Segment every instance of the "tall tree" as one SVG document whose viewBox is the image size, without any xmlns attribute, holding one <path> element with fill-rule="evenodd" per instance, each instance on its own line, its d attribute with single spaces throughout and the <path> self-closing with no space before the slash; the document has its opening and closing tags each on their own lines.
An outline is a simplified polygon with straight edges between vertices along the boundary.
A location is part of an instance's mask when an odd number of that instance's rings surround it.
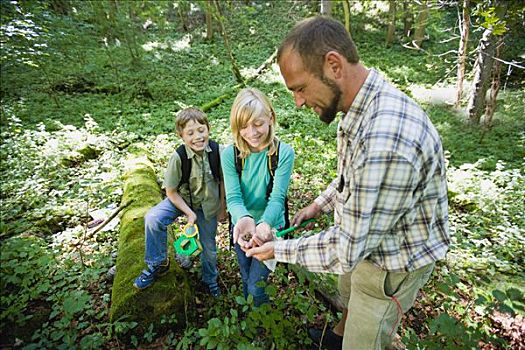
<svg viewBox="0 0 525 350">
<path fill-rule="evenodd" d="M 351 33 L 350 20 L 350 7 L 349 0 L 341 0 L 341 1 L 343 5 L 344 14 L 345 22 L 345 27 L 349 34 Z"/>
<path fill-rule="evenodd" d="M 204 3 L 205 9 L 205 18 L 207 30 L 206 33 L 206 39 L 210 41 L 213 37 L 213 21 L 212 23 L 213 15 L 213 5 L 212 0 L 205 0 L 205 5 Z"/>
<path fill-rule="evenodd" d="M 493 32 L 493 28 L 486 28 L 479 43 L 478 53 L 474 70 L 474 79 L 472 84 L 473 86 L 470 96 L 467 108 L 467 112 L 469 117 L 469 121 L 474 124 L 479 124 L 480 118 L 484 110 L 486 94 L 488 87 L 489 78 L 491 77 L 492 68 L 497 39 Z"/>
<path fill-rule="evenodd" d="M 422 43 L 425 38 L 425 33 L 427 22 L 429 15 L 429 8 L 427 0 L 422 0 L 420 4 L 419 13 L 416 22 L 413 42 L 414 42 L 415 46 L 420 47 Z"/>
<path fill-rule="evenodd" d="M 503 50 L 504 42 L 503 38 L 501 38 L 496 47 L 496 51 L 494 65 L 492 75 L 490 92 L 485 111 L 484 123 L 487 128 L 491 128 L 492 120 L 496 107 L 496 102 L 500 87 L 501 65 L 500 57 Z"/>
<path fill-rule="evenodd" d="M 49 0 L 49 4 L 53 12 L 63 15 L 68 15 L 71 10 L 71 4 L 69 0 Z"/>
<path fill-rule="evenodd" d="M 474 77 L 467 107 L 468 118 L 470 123 L 479 124 L 482 115 L 486 106 L 486 94 L 490 83 L 494 62 L 494 58 L 498 41 L 507 31 L 506 15 L 509 2 L 505 1 L 501 2 L 495 1 L 488 9 L 484 9 L 479 13 L 486 19 L 482 25 L 486 28 L 479 43 L 476 63 L 474 67 Z"/>
<path fill-rule="evenodd" d="M 321 15 L 330 16 L 332 15 L 332 2 L 329 0 L 321 0 L 320 13 Z"/>
<path fill-rule="evenodd" d="M 226 31 L 223 21 L 224 18 L 221 12 L 219 0 L 214 0 L 215 9 L 214 13 L 220 28 L 223 38 L 226 50 L 227 50 L 230 60 L 235 79 L 239 84 L 244 85 L 244 80 L 242 76 L 238 67 L 237 63 L 230 46 L 228 33 Z"/>
<path fill-rule="evenodd" d="M 456 98 L 456 103 L 455 101 L 456 108 L 460 106 L 461 99 L 463 92 L 463 84 L 465 72 L 465 66 L 467 55 L 468 40 L 469 36 L 470 28 L 470 13 L 469 8 L 470 4 L 470 0 L 463 0 L 462 16 L 460 18 L 461 23 L 460 28 L 460 41 L 458 53 L 457 83 Z"/>
<path fill-rule="evenodd" d="M 188 32 L 189 30 L 189 20 L 188 15 L 190 7 L 189 1 L 185 0 L 178 0 L 180 1 L 176 2 L 177 8 L 177 13 L 181 21 L 182 27 L 184 32 Z"/>
<path fill-rule="evenodd" d="M 403 34 L 405 37 L 409 37 L 412 29 L 413 17 L 410 4 L 411 4 L 411 0 L 404 0 L 403 3 Z"/>
<path fill-rule="evenodd" d="M 394 39 L 396 20 L 396 1 L 394 0 L 389 0 L 389 22 L 386 39 L 386 45 L 389 46 L 391 45 Z"/>
</svg>

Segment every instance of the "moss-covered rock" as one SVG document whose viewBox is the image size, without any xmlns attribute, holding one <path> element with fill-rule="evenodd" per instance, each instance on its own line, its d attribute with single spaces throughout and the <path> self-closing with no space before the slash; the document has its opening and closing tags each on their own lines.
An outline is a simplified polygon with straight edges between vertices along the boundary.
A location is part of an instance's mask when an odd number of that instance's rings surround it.
<svg viewBox="0 0 525 350">
<path fill-rule="evenodd" d="M 145 267 L 144 260 L 144 217 L 148 210 L 162 200 L 160 190 L 153 167 L 146 157 L 136 157 L 128 162 L 129 166 L 125 174 L 124 184 L 123 203 L 131 203 L 122 211 L 117 262 L 117 268 L 112 291 L 112 301 L 110 313 L 111 320 L 116 320 L 126 315 L 126 320 L 132 320 L 143 324 L 160 321 L 162 315 L 170 315 L 175 314 L 178 320 L 184 320 L 184 307 L 192 302 L 190 285 L 182 270 L 172 262 L 169 273 L 157 280 L 150 288 L 140 291 L 134 288 L 133 281 Z"/>
</svg>

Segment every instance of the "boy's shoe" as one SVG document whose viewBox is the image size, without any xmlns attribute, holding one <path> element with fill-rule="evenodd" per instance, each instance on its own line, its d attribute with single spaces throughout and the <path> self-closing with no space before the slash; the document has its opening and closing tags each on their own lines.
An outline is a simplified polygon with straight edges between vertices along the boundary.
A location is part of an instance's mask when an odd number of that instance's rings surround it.
<svg viewBox="0 0 525 350">
<path fill-rule="evenodd" d="M 176 256 L 175 258 L 178 263 L 183 269 L 187 269 L 191 268 L 192 264 L 190 257 L 180 254 L 176 254 Z"/>
<path fill-rule="evenodd" d="M 309 337 L 318 345 L 320 345 L 320 348 L 330 350 L 342 350 L 343 337 L 336 334 L 330 329 L 326 329 L 323 335 L 323 330 L 318 329 L 314 328 L 309 328 L 308 331 Z"/>
<path fill-rule="evenodd" d="M 209 294 L 216 298 L 220 296 L 221 294 L 221 290 L 218 284 L 216 283 L 212 283 L 207 286 L 207 290 Z"/>
<path fill-rule="evenodd" d="M 159 277 L 165 274 L 169 271 L 170 263 L 169 258 L 159 265 L 155 266 L 150 266 L 145 270 L 143 270 L 140 276 L 135 279 L 134 283 L 134 287 L 140 290 L 144 289 L 152 285 L 155 280 Z"/>
</svg>

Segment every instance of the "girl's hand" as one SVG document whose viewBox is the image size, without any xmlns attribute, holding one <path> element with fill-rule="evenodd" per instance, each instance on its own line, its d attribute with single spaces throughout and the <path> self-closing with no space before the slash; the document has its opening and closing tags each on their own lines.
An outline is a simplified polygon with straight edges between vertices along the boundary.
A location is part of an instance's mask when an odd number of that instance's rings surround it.
<svg viewBox="0 0 525 350">
<path fill-rule="evenodd" d="M 250 216 L 245 216 L 238 220 L 234 227 L 233 238 L 234 244 L 237 243 L 242 247 L 240 248 L 246 247 L 250 247 L 249 242 L 255 233 L 256 231 L 255 221 Z"/>
<path fill-rule="evenodd" d="M 252 246 L 260 246 L 264 244 L 266 242 L 271 241 L 273 240 L 273 236 L 272 229 L 269 224 L 265 223 L 266 222 L 262 222 L 257 225 L 255 234 L 252 239 Z"/>
</svg>

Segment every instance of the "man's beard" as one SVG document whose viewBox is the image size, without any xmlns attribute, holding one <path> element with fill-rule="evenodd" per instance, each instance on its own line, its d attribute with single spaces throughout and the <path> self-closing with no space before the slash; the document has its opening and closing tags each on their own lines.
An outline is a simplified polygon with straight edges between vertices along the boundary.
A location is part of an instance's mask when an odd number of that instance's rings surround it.
<svg viewBox="0 0 525 350">
<path fill-rule="evenodd" d="M 337 114 L 340 101 L 342 93 L 339 87 L 331 80 L 330 80 L 323 75 L 320 78 L 321 82 L 325 84 L 328 88 L 329 87 L 333 94 L 334 95 L 330 103 L 327 107 L 322 109 L 319 117 L 321 121 L 327 124 L 331 123 L 335 118 Z"/>
</svg>

